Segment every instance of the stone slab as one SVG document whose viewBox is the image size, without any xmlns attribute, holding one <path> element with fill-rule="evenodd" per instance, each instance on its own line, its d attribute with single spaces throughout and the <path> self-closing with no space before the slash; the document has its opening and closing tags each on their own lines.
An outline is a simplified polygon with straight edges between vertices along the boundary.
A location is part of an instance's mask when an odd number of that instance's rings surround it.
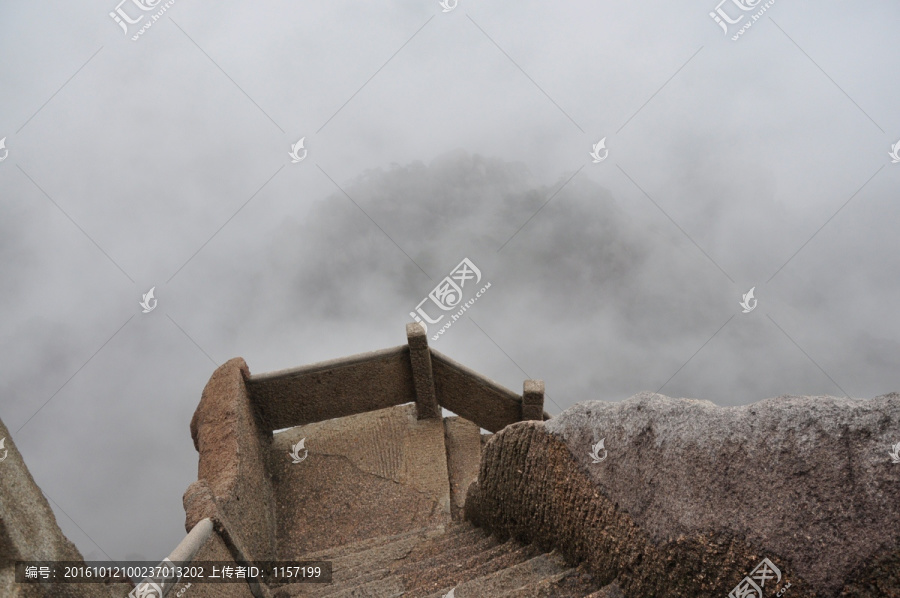
<svg viewBox="0 0 900 598">
<path fill-rule="evenodd" d="M 444 417 L 444 431 L 451 497 L 451 512 L 454 520 L 461 520 L 468 486 L 477 479 L 481 456 L 481 440 L 480 427 L 462 417 Z"/>
<path fill-rule="evenodd" d="M 269 460 L 275 494 L 279 558 L 290 559 L 309 553 L 378 536 L 391 535 L 414 529 L 448 523 L 450 519 L 450 492 L 442 421 L 435 419 L 418 420 L 414 403 L 293 428 L 275 435 Z M 304 459 L 297 464 L 291 455 L 292 447 L 304 438 L 305 449 L 296 452 Z"/>
</svg>

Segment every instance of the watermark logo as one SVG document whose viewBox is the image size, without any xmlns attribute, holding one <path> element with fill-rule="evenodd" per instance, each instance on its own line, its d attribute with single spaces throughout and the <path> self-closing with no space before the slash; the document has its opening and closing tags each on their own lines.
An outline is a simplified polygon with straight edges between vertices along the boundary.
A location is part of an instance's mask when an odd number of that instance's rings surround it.
<svg viewBox="0 0 900 598">
<path fill-rule="evenodd" d="M 307 151 L 304 147 L 305 135 L 298 142 L 291 146 L 291 150 L 288 155 L 292 158 L 292 163 L 297 163 L 305 159 L 307 155 Z M 300 150 L 302 150 L 302 155 L 299 154 Z"/>
<path fill-rule="evenodd" d="M 448 314 L 442 314 L 436 318 L 431 318 L 422 306 L 429 300 L 442 311 L 449 311 L 457 309 L 462 300 L 466 283 L 471 281 L 470 287 L 479 284 L 482 278 L 482 273 L 469 258 L 464 258 L 416 307 L 414 311 L 409 312 L 410 316 L 417 322 L 421 324 L 427 333 L 427 323 L 438 324 Z M 431 339 L 436 341 L 453 323 L 459 319 L 466 310 L 474 304 L 490 286 L 491 282 L 488 282 L 458 309 L 457 313 L 450 315 L 450 320 L 444 324 Z"/>
<path fill-rule="evenodd" d="M 892 459 L 892 463 L 896 464 L 900 464 L 900 441 L 898 443 L 892 446 L 892 451 L 888 453 Z M 0 448 L 2 448 L 2 441 L 0 441 Z"/>
<path fill-rule="evenodd" d="M 742 300 L 739 305 L 743 308 L 743 313 L 749 313 L 754 310 L 758 303 L 758 300 L 754 298 L 755 287 L 752 287 L 747 293 L 742 295 Z"/>
<path fill-rule="evenodd" d="M 301 440 L 291 447 L 292 451 L 288 454 L 293 458 L 292 463 L 295 464 L 300 463 L 305 460 L 308 456 L 308 449 L 305 448 L 305 442 L 306 438 L 301 439 Z M 302 458 L 299 453 L 302 449 L 303 453 Z"/>
<path fill-rule="evenodd" d="M 151 569 L 156 573 L 144 578 L 128 595 L 128 598 L 163 598 L 180 580 L 182 575 L 181 571 L 182 567 L 175 564 L 167 557 L 160 562 L 157 566 Z"/>
<path fill-rule="evenodd" d="M 775 580 L 768 587 L 772 587 L 780 582 L 782 575 L 780 569 L 773 564 L 768 558 L 764 558 L 762 562 L 730 592 L 729 598 L 763 598 L 763 589 L 767 581 Z M 780 596 L 790 586 L 789 582 L 777 595 Z"/>
<path fill-rule="evenodd" d="M 599 163 L 605 160 L 608 156 L 609 151 L 605 146 L 606 136 L 597 143 L 592 146 L 592 152 L 590 152 L 590 155 L 593 159 L 593 163 Z M 601 151 L 603 152 L 601 156 Z"/>
<path fill-rule="evenodd" d="M 9 152 L 5 145 L 6 137 L 0 139 L 0 150 L 2 150 L 2 155 L 0 155 L 0 162 L 4 161 L 8 156 Z M 897 143 L 900 144 L 900 142 Z"/>
<path fill-rule="evenodd" d="M 152 287 L 147 293 L 142 295 L 142 300 L 140 304 L 143 309 L 143 313 L 149 313 L 154 310 L 157 305 L 157 301 L 154 297 L 154 293 L 155 287 Z"/>
<path fill-rule="evenodd" d="M 446 13 L 451 11 L 455 9 L 458 5 L 458 0 L 441 0 L 439 5 L 443 8 L 442 12 Z"/>
<path fill-rule="evenodd" d="M 900 162 L 900 139 L 898 142 L 891 147 L 891 152 L 889 152 L 889 155 L 892 159 L 892 163 L 896 163 Z M 0 147 L 2 147 L 2 140 L 0 140 Z"/>
<path fill-rule="evenodd" d="M 137 585 L 128 595 L 129 598 L 164 598 L 163 590 L 161 586 L 155 582 L 151 581 L 144 581 Z"/>
<path fill-rule="evenodd" d="M 129 35 L 129 26 L 134 25 L 139 26 L 136 34 L 131 37 L 132 41 L 136 41 L 174 4 L 175 0 L 167 0 L 161 7 L 160 5 L 163 0 L 130 0 L 131 5 L 137 8 L 137 12 L 132 8 L 132 15 L 122 7 L 130 2 L 128 0 L 121 0 L 109 15 L 123 31 L 125 35 Z M 141 13 L 148 13 L 155 10 L 158 11 L 151 15 Z M 149 20 L 142 22 L 145 16 L 150 16 Z"/>
<path fill-rule="evenodd" d="M 592 463 L 595 464 L 602 462 L 608 456 L 608 452 L 605 448 L 605 436 L 595 444 L 591 445 L 591 451 L 589 454 L 592 459 Z M 603 451 L 603 457 L 600 456 L 600 451 Z"/>
<path fill-rule="evenodd" d="M 728 35 L 730 25 L 736 25 L 740 26 L 732 37 L 732 41 L 736 41 L 774 4 L 775 0 L 768 0 L 760 7 L 762 0 L 721 0 L 714 10 L 708 14 L 722 30 L 725 35 Z M 726 10 L 721 7 L 730 1 L 740 12 L 735 12 L 732 8 L 732 14 L 729 14 Z M 754 14 L 748 15 L 742 13 L 748 13 L 757 10 Z M 747 15 L 750 19 L 741 23 Z"/>
<path fill-rule="evenodd" d="M 0 458 L 0 462 L 1 462 L 5 461 L 8 456 L 8 449 L 5 449 L 5 439 L 7 438 L 3 437 L 5 438 L 0 439 L 0 448 L 3 452 L 1 457 Z"/>
</svg>

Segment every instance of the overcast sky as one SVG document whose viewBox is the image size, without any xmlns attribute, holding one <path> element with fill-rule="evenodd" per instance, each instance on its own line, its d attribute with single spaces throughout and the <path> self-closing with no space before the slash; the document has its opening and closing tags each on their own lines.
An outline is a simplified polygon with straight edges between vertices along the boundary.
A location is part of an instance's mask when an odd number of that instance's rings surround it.
<svg viewBox="0 0 900 598">
<path fill-rule="evenodd" d="M 0 414 L 65 532 L 89 559 L 163 559 L 184 535 L 181 495 L 198 471 L 188 423 L 214 366 L 239 355 L 258 373 L 403 344 L 410 313 L 464 257 L 476 264 L 490 288 L 431 346 L 519 393 L 525 377 L 545 379 L 551 414 L 584 400 L 620 401 L 644 389 L 736 406 L 783 394 L 871 397 L 900 389 L 900 235 L 900 167 L 888 154 L 900 138 L 900 56 L 896 50 L 900 8 L 896 2 L 775 2 L 736 41 L 731 38 L 764 4 L 745 12 L 730 0 L 720 8 L 734 23 L 726 34 L 710 16 L 717 2 L 460 2 L 446 13 L 438 2 L 174 2 L 145 33 L 131 40 L 165 3 L 146 13 L 130 0 L 119 7 L 133 21 L 126 34 L 110 15 L 118 0 L 0 4 L 0 158 L 0 294 Z M 158 306 L 145 315 L 138 302 L 152 286 Z M 288 152 L 303 137 L 305 158 L 294 164 Z M 756 308 L 744 314 L 739 302 L 752 287 Z M 605 137 L 598 163 L 588 154 Z"/>
</svg>

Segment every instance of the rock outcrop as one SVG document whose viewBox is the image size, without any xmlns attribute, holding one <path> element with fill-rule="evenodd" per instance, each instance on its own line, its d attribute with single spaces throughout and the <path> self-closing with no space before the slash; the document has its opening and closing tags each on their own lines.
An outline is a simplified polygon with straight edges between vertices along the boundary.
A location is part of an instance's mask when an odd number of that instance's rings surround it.
<svg viewBox="0 0 900 598">
<path fill-rule="evenodd" d="M 620 403 L 581 402 L 548 422 L 524 422 L 508 426 L 485 445 L 478 482 L 470 487 L 465 516 L 486 529 L 559 550 L 574 561 L 586 561 L 600 582 L 617 582 L 627 596 L 725 596 L 765 559 L 778 568 L 778 575 L 761 575 L 765 597 L 782 590 L 790 596 L 900 597 L 900 466 L 888 455 L 892 445 L 900 441 L 900 395 L 893 394 L 867 400 L 826 397 L 780 397 L 745 406 L 721 408 L 709 402 L 642 393 Z"/>
<path fill-rule="evenodd" d="M 15 561 L 83 561 L 82 555 L 60 530 L 51 507 L 26 466 L 5 425 L 0 420 L 0 439 L 4 439 L 0 455 L 0 550 L 0 596 L 11 598 L 92 598 L 123 597 L 134 585 L 129 583 L 93 584 L 15 584 Z"/>
</svg>

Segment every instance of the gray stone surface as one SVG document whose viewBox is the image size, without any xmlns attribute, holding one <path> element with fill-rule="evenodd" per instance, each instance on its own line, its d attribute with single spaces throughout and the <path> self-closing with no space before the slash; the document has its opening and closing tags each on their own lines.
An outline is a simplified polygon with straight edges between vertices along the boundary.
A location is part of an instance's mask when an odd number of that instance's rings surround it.
<svg viewBox="0 0 900 598">
<path fill-rule="evenodd" d="M 529 379 L 524 381 L 523 385 L 522 404 L 522 420 L 543 420 L 543 413 L 545 386 L 543 380 L 533 380 Z"/>
<path fill-rule="evenodd" d="M 269 460 L 275 494 L 279 558 L 297 558 L 306 553 L 361 540 L 450 522 L 450 493 L 444 441 L 444 428 L 441 419 L 418 419 L 414 403 L 296 427 L 274 435 Z M 303 438 L 308 455 L 302 462 L 294 464 L 289 452 Z"/>
<path fill-rule="evenodd" d="M 121 583 L 111 584 L 69 584 L 52 587 L 28 584 L 15 584 L 15 560 L 40 560 L 83 561 L 82 556 L 75 546 L 64 536 L 58 525 L 52 509 L 31 475 L 5 425 L 0 420 L 0 439 L 4 439 L 4 447 L 0 452 L 0 458 L 6 457 L 0 463 L 0 595 L 4 598 L 74 598 L 122 597 L 131 589 L 132 584 Z"/>
<path fill-rule="evenodd" d="M 490 431 L 495 432 L 522 419 L 522 398 L 517 394 L 463 365 L 432 349 L 432 368 L 438 401 L 442 406 Z"/>
<path fill-rule="evenodd" d="M 442 598 L 455 587 L 455 598 L 584 598 L 602 587 L 582 568 L 571 568 L 557 552 L 542 554 L 539 549 L 513 541 L 501 542 L 466 523 L 453 523 L 448 526 L 349 545 L 335 551 L 324 551 L 318 554 L 319 559 L 333 557 L 334 584 L 292 584 L 273 589 L 273 598 L 398 598 Z"/>
<path fill-rule="evenodd" d="M 477 480 L 481 455 L 481 436 L 479 426 L 461 417 L 448 417 L 443 420 L 444 424 L 446 452 L 451 496 L 451 513 L 454 520 L 461 519 L 467 491 L 470 484 Z"/>
<path fill-rule="evenodd" d="M 262 427 L 271 431 L 376 410 L 414 401 L 416 397 L 408 346 L 400 346 L 280 371 L 258 374 L 247 377 L 247 388 Z"/>
<path fill-rule="evenodd" d="M 544 553 L 528 560 L 461 584 L 456 587 L 454 598 L 481 598 L 489 596 L 507 596 L 511 591 L 520 589 L 534 584 L 539 581 L 553 582 L 558 580 L 569 567 L 559 555 L 554 553 Z"/>
<path fill-rule="evenodd" d="M 406 326 L 408 341 L 410 362 L 416 396 L 417 413 L 420 419 L 441 417 L 441 409 L 438 403 L 435 390 L 430 351 L 428 347 L 426 332 L 420 323 L 410 323 Z"/>
<path fill-rule="evenodd" d="M 895 393 L 869 400 L 828 397 L 783 396 L 740 407 L 719 407 L 708 401 L 672 398 L 645 392 L 620 403 L 581 402 L 544 424 L 547 431 L 563 440 L 591 482 L 657 544 L 697 534 L 731 535 L 745 541 L 804 580 L 823 596 L 835 596 L 849 580 L 876 561 L 895 566 L 900 542 L 900 464 L 893 464 L 888 452 L 900 439 L 900 395 Z M 608 457 L 593 464 L 591 446 L 603 438 Z"/>
</svg>

